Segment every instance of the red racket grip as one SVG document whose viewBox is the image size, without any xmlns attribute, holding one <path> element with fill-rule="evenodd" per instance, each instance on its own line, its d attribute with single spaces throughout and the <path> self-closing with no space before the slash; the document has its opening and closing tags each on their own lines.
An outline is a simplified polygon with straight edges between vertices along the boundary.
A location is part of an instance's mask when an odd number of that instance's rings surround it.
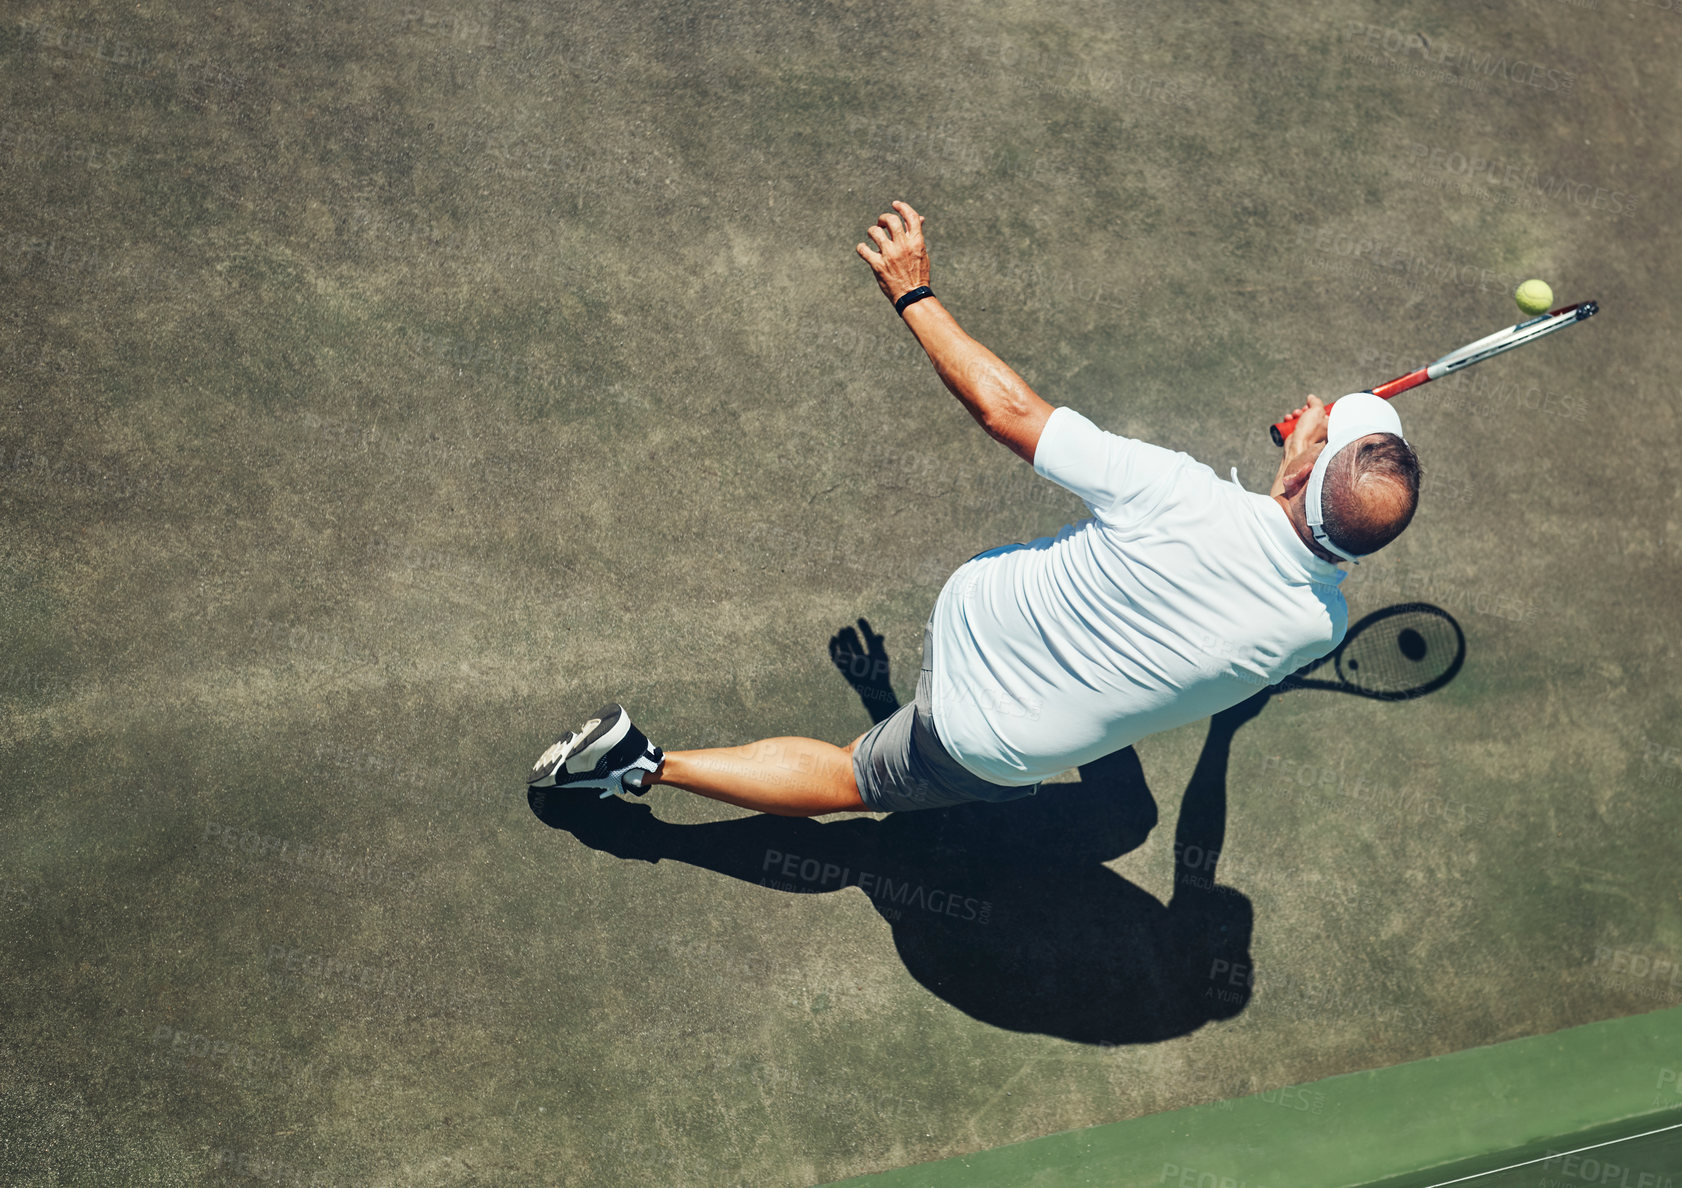
<svg viewBox="0 0 1682 1188">
<path fill-rule="evenodd" d="M 1387 400 L 1398 394 L 1428 382 L 1430 378 L 1428 368 L 1420 368 L 1415 371 L 1369 390 L 1373 394 Z M 1270 433 L 1273 443 L 1277 446 L 1282 447 L 1286 438 L 1293 433 L 1299 419 L 1295 414 L 1271 426 Z"/>
</svg>

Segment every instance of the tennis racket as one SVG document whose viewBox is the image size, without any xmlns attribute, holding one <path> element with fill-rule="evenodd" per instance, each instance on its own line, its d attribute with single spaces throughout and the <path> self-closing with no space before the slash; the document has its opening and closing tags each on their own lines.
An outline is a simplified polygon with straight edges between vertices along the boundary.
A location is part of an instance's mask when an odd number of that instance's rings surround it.
<svg viewBox="0 0 1682 1188">
<path fill-rule="evenodd" d="M 1459 371 L 1496 355 L 1526 344 L 1593 316 L 1600 308 L 1595 300 L 1562 307 L 1494 333 L 1460 348 L 1422 368 L 1369 390 L 1372 394 L 1387 399 L 1438 378 Z M 1294 431 L 1298 418 L 1293 415 L 1271 426 L 1270 433 L 1275 446 L 1283 446 L 1285 440 Z"/>
<path fill-rule="evenodd" d="M 1442 609 L 1423 603 L 1404 603 L 1381 609 L 1360 620 L 1332 653 L 1315 661 L 1278 683 L 1279 692 L 1301 689 L 1328 689 L 1385 701 L 1405 700 L 1420 697 L 1444 686 L 1461 670 L 1466 654 L 1465 638 L 1457 622 Z M 1317 676 L 1308 675 L 1329 666 L 1329 671 Z"/>
</svg>

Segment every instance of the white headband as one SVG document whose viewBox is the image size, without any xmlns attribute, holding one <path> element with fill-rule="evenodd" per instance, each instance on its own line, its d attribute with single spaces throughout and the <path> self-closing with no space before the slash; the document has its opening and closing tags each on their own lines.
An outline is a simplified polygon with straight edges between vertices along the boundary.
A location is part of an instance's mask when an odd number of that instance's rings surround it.
<svg viewBox="0 0 1682 1188">
<path fill-rule="evenodd" d="M 1328 442 L 1314 463 L 1308 483 L 1305 501 L 1306 519 L 1315 540 L 1326 550 L 1353 563 L 1358 563 L 1361 555 L 1351 554 L 1333 543 L 1323 528 L 1322 490 L 1325 473 L 1333 457 L 1346 446 L 1362 437 L 1376 433 L 1393 434 L 1406 442 L 1398 415 L 1390 403 L 1367 391 L 1343 396 L 1328 407 Z"/>
</svg>

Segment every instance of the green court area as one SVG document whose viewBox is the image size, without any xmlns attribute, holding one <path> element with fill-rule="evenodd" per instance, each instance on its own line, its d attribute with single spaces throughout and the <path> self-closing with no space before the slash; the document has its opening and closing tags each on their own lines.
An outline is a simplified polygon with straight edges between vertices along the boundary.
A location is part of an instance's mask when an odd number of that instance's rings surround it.
<svg viewBox="0 0 1682 1188">
<path fill-rule="evenodd" d="M 1677 1010 L 1619 1019 L 1375 1070 L 1086 1129 L 847 1181 L 858 1188 L 931 1188 L 968 1184 L 1109 1185 L 1179 1184 L 1180 1188 L 1234 1188 L 1280 1184 L 1349 1188 L 1562 1188 L 1582 1184 L 1619 1185 L 1623 1188 L 1667 1188 L 1682 1168 L 1682 1109 L 1663 1092 L 1676 1079 L 1676 1068 L 1659 1069 L 1657 1093 L 1626 1074 L 1674 1043 Z M 1327 1125 L 1326 1102 L 1338 1102 L 1336 1125 Z"/>
<path fill-rule="evenodd" d="M 1079 1184 L 1078 1135 L 1153 1135 L 1150 1162 L 1096 1166 L 1091 1183 L 1172 1183 L 1167 1165 L 1251 1188 L 1373 1182 L 1407 1154 L 1475 1176 L 1568 1140 L 1616 1143 L 1597 1164 L 1677 1177 L 1672 1137 L 1629 1138 L 1682 1108 L 1681 704 L 1675 688 L 1682 539 L 1675 318 L 1682 13 L 1658 4 L 1040 4 L 197 4 L 23 4 L 0 20 L 0 950 L 0 1180 L 17 1184 L 812 1185 L 886 1173 L 889 1183 L 966 1183 L 964 1159 L 1006 1183 Z M 1413 527 L 1344 582 L 1352 622 L 1421 607 L 1457 654 L 1451 678 L 1417 699 L 1378 701 L 1309 682 L 1067 773 L 1030 800 L 923 814 L 767 819 L 663 788 L 640 800 L 527 800 L 523 775 L 556 734 L 617 700 L 668 750 L 799 734 L 844 744 L 913 694 L 923 625 L 947 575 L 978 551 L 1051 533 L 1085 510 L 987 437 L 944 389 L 852 250 L 893 198 L 923 211 L 941 302 L 1050 401 L 1266 488 L 1279 459 L 1266 427 L 1312 392 L 1328 399 L 1387 380 L 1519 318 L 1511 293 L 1532 276 L 1602 312 L 1582 326 L 1396 400 L 1426 475 Z M 1540 1085 L 1471 1058 L 1565 1035 L 1575 1055 Z M 1369 1153 L 1356 1165 L 1274 1163 L 1216 1133 L 1270 1135 L 1289 1126 L 1307 1151 Z M 1416 1103 L 1363 1085 L 1446 1067 Z M 1597 1183 L 1564 1157 L 1511 1183 Z M 1195 1160 L 1168 1140 L 1185 1118 L 1204 1128 Z M 882 650 L 840 636 L 863 619 Z"/>
</svg>

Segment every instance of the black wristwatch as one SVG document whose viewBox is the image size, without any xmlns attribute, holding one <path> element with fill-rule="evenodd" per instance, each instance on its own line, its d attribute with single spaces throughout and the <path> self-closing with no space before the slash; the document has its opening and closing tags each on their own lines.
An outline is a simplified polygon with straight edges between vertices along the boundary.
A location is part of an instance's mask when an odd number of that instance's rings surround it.
<svg viewBox="0 0 1682 1188">
<path fill-rule="evenodd" d="M 913 289 L 902 295 L 894 304 L 896 312 L 903 317 L 905 309 L 912 304 L 925 298 L 935 296 L 933 289 L 925 285 Z"/>
</svg>

